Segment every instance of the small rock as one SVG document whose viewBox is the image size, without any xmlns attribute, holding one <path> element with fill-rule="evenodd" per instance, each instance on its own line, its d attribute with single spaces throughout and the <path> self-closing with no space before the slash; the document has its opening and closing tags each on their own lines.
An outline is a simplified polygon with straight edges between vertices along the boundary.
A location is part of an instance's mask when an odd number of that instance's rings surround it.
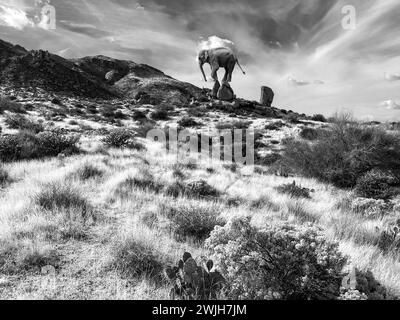
<svg viewBox="0 0 400 320">
<path fill-rule="evenodd" d="M 48 265 L 41 268 L 41 274 L 44 275 L 55 275 L 56 273 L 56 268 L 55 270 L 54 266 Z"/>
</svg>

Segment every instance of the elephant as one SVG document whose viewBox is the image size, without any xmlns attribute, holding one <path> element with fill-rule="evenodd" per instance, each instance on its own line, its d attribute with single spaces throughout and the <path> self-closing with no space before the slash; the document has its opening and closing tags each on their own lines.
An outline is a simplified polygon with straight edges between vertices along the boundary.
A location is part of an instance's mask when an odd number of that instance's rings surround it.
<svg viewBox="0 0 400 320">
<path fill-rule="evenodd" d="M 237 58 L 231 49 L 225 47 L 213 48 L 215 49 L 201 50 L 199 53 L 198 58 L 199 66 L 205 81 L 208 82 L 204 72 L 203 66 L 205 63 L 209 63 L 211 67 L 212 71 L 211 76 L 214 81 L 218 82 L 217 72 L 219 68 L 225 68 L 225 74 L 222 82 L 232 82 L 232 74 L 237 63 L 243 74 L 246 74 L 241 67 Z"/>
</svg>

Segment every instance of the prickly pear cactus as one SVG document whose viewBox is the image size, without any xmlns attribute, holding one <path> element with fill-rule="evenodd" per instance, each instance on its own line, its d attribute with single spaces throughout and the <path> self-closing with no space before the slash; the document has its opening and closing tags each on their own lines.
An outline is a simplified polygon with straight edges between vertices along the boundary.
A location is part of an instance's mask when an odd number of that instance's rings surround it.
<svg viewBox="0 0 400 320">
<path fill-rule="evenodd" d="M 198 265 L 192 257 L 190 253 L 186 252 L 176 266 L 170 266 L 165 269 L 165 275 L 171 282 L 173 286 L 170 293 L 171 300 L 175 300 L 179 299 L 184 300 L 205 300 L 216 299 L 218 294 L 223 288 L 225 280 L 218 271 L 211 272 L 214 264 L 212 260 L 208 260 L 205 264 L 205 268 Z"/>
</svg>

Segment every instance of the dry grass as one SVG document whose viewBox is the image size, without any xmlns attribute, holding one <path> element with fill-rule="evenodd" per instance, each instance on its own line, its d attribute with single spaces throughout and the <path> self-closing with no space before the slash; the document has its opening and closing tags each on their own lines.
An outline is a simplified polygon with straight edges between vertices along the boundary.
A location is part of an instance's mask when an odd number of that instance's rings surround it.
<svg viewBox="0 0 400 320">
<path fill-rule="evenodd" d="M 189 251 L 196 257 L 210 255 L 203 247 L 202 241 L 215 226 L 236 216 L 251 216 L 253 224 L 260 226 L 284 220 L 300 223 L 316 222 L 325 228 L 327 237 L 338 240 L 342 251 L 350 257 L 351 264 L 363 270 L 371 269 L 377 279 L 394 292 L 400 293 L 400 270 L 399 255 L 395 252 L 383 253 L 377 246 L 376 227 L 382 227 L 383 220 L 366 220 L 347 210 L 346 199 L 351 195 L 313 179 L 296 178 L 296 182 L 303 187 L 316 190 L 310 198 L 300 199 L 278 192 L 278 186 L 292 183 L 293 179 L 256 173 L 217 162 L 201 161 L 193 168 L 177 166 L 174 157 L 165 153 L 157 143 L 146 143 L 147 150 L 110 149 L 105 153 L 91 152 L 66 158 L 16 162 L 7 164 L 7 174 L 14 180 L 0 191 L 0 278 L 4 277 L 11 283 L 0 292 L 0 299 L 44 299 L 167 299 L 169 290 L 159 275 L 162 268 L 177 261 L 184 251 Z M 203 180 L 222 195 L 219 200 L 187 198 L 184 194 L 178 194 L 176 199 L 167 195 L 164 190 L 178 180 L 184 182 L 191 180 Z M 41 268 L 47 265 L 56 266 L 56 278 L 41 274 Z"/>
</svg>

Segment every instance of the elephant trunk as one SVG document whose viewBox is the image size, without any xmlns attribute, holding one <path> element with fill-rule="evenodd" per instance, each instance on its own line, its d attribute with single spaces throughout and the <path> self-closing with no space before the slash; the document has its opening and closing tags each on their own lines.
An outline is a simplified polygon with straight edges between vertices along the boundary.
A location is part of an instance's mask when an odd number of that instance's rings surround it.
<svg viewBox="0 0 400 320">
<path fill-rule="evenodd" d="M 199 61 L 199 66 L 205 81 L 207 82 L 207 80 L 203 67 L 204 63 L 200 60 Z"/>
</svg>

